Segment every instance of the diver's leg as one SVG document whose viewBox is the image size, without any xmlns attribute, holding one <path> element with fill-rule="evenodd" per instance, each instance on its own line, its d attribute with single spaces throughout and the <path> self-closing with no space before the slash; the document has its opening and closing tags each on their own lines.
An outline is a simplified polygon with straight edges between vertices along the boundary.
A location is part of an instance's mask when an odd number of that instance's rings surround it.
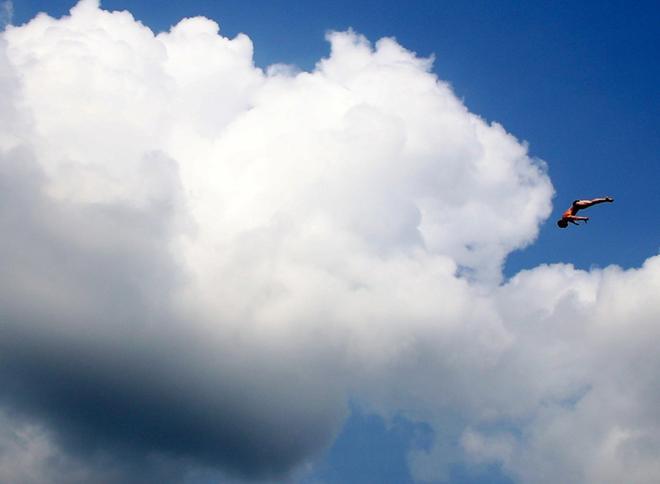
<svg viewBox="0 0 660 484">
<path fill-rule="evenodd" d="M 613 202 L 613 198 L 611 197 L 599 197 L 601 198 L 597 198 L 590 200 L 591 205 L 596 204 L 608 202 Z"/>
<path fill-rule="evenodd" d="M 608 202 L 613 202 L 613 198 L 609 197 L 602 197 L 589 200 L 577 200 L 573 203 L 573 207 L 577 210 L 584 209 L 597 204 Z"/>
</svg>

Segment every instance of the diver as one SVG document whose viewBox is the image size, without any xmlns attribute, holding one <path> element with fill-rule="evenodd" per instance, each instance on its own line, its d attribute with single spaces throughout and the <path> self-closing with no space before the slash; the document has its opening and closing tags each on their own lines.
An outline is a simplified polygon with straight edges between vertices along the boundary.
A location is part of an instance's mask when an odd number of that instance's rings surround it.
<svg viewBox="0 0 660 484">
<path fill-rule="evenodd" d="M 594 205 L 607 202 L 612 202 L 615 200 L 611 197 L 604 197 L 588 200 L 575 200 L 572 204 L 570 208 L 563 213 L 561 219 L 557 221 L 557 225 L 561 228 L 566 228 L 569 222 L 575 225 L 580 225 L 576 222 L 581 221 L 588 222 L 589 218 L 587 217 L 576 215 L 579 210 L 585 209 Z"/>
</svg>

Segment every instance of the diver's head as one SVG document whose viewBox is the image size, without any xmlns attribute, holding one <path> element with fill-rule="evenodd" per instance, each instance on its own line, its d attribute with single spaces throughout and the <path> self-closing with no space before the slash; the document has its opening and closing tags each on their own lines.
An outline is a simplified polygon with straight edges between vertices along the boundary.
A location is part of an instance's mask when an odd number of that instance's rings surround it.
<svg viewBox="0 0 660 484">
<path fill-rule="evenodd" d="M 561 228 L 565 228 L 569 225 L 568 224 L 567 220 L 566 220 L 562 218 L 563 219 L 561 219 L 557 221 L 557 225 Z"/>
</svg>

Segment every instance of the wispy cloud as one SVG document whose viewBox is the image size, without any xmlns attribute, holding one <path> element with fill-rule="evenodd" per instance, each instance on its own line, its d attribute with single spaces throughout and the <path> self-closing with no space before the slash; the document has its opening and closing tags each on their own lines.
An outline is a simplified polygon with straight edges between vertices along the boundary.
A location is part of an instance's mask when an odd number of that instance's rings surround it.
<svg viewBox="0 0 660 484">
<path fill-rule="evenodd" d="M 12 0 L 5 0 L 0 3 L 0 28 L 3 28 L 12 23 L 14 9 Z"/>
</svg>

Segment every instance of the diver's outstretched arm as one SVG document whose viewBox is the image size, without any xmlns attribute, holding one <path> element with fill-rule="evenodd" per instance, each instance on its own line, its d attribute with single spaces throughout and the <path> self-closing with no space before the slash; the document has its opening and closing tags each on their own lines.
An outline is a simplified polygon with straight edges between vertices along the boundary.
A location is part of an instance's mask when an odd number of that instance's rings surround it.
<svg viewBox="0 0 660 484">
<path fill-rule="evenodd" d="M 587 217 L 577 216 L 573 215 L 573 216 L 567 218 L 568 221 L 576 225 L 580 225 L 576 222 L 579 221 L 583 221 L 586 223 L 588 222 L 589 218 Z"/>
</svg>

